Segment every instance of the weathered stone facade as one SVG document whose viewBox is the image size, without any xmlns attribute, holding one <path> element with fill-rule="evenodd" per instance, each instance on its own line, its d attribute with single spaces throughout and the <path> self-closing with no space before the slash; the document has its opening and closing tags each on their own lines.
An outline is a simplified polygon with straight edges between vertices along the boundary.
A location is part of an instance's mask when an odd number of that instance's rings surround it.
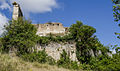
<svg viewBox="0 0 120 71">
<path fill-rule="evenodd" d="M 37 31 L 38 30 L 36 34 L 40 36 L 46 36 L 51 33 L 51 34 L 60 35 L 62 36 L 66 34 L 64 33 L 67 33 L 67 29 L 69 28 L 65 27 L 62 27 L 64 26 L 60 23 L 46 23 L 44 24 L 33 24 L 37 27 Z"/>
<path fill-rule="evenodd" d="M 52 23 L 38 24 L 32 24 L 35 25 L 37 28 L 37 33 L 36 34 L 40 36 L 45 36 L 51 33 L 52 34 L 58 34 L 62 36 L 62 35 L 66 35 L 64 34 L 66 33 L 68 28 L 63 26 L 61 23 L 54 23 L 50 22 Z M 13 14 L 12 18 L 15 20 L 16 20 L 20 17 L 23 17 L 23 14 L 19 4 L 15 2 L 13 4 L 14 8 L 13 6 Z"/>
<path fill-rule="evenodd" d="M 78 61 L 76 55 L 76 44 L 74 43 L 59 43 L 51 42 L 50 44 L 46 45 L 41 45 L 37 44 L 36 47 L 38 51 L 41 50 L 45 49 L 46 53 L 57 61 L 58 60 L 60 59 L 60 56 L 63 51 L 64 50 L 65 50 L 72 61 Z"/>
</svg>

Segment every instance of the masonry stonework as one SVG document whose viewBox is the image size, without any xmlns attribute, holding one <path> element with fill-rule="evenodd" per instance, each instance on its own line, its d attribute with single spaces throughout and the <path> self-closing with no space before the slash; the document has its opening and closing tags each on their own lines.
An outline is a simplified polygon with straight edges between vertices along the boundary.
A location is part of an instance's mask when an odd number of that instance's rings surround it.
<svg viewBox="0 0 120 71">
<path fill-rule="evenodd" d="M 63 26 L 61 23 L 47 23 L 43 24 L 32 24 L 35 25 L 37 28 L 37 33 L 36 34 L 40 36 L 46 36 L 50 34 L 61 35 L 61 36 L 65 35 L 66 32 L 67 34 L 67 30 L 68 28 Z"/>
<path fill-rule="evenodd" d="M 40 24 L 34 24 L 32 25 L 36 26 L 37 30 L 37 33 L 36 34 L 40 36 L 47 36 L 49 34 L 57 34 L 62 36 L 66 34 L 64 33 L 66 33 L 68 28 L 63 26 L 61 23 L 57 23 L 49 22 L 50 23 Z M 19 4 L 15 2 L 13 4 L 13 15 L 12 16 L 13 20 L 17 20 L 19 17 L 23 17 L 23 14 Z"/>
<path fill-rule="evenodd" d="M 60 58 L 61 52 L 62 54 L 63 49 L 66 51 L 69 56 L 71 60 L 76 61 L 77 61 L 76 52 L 76 50 L 75 43 L 65 43 L 67 44 L 63 43 L 57 43 L 51 42 L 50 44 L 46 45 L 43 46 L 43 45 L 38 44 L 34 47 L 36 47 L 38 51 L 41 50 L 45 49 L 46 53 L 50 56 L 54 58 L 55 60 L 59 60 Z M 61 23 L 57 23 L 49 22 L 51 23 L 39 24 L 33 24 L 37 29 L 37 33 L 36 34 L 40 36 L 46 36 L 50 34 L 53 34 L 63 36 L 67 33 L 68 29 L 68 27 L 64 27 Z M 19 17 L 23 17 L 23 14 L 19 4 L 15 2 L 13 4 L 14 8 L 13 6 L 13 13 L 12 18 L 13 20 L 17 20 Z"/>
<path fill-rule="evenodd" d="M 45 50 L 48 55 L 49 56 L 50 56 L 56 60 L 56 61 L 60 59 L 60 56 L 64 49 L 72 61 L 78 61 L 76 55 L 76 44 L 74 43 L 59 43 L 51 42 L 50 44 L 46 45 L 42 45 L 38 44 L 37 43 L 36 48 L 39 52 L 39 50 L 44 50 L 45 48 Z"/>
</svg>

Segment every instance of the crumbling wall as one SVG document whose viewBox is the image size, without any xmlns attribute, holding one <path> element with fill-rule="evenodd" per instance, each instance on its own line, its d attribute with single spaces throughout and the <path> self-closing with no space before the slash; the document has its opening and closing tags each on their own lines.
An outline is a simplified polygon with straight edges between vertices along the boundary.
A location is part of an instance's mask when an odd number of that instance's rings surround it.
<svg viewBox="0 0 120 71">
<path fill-rule="evenodd" d="M 50 22 L 49 23 L 41 24 L 32 24 L 37 27 L 37 33 L 36 34 L 40 36 L 45 36 L 51 33 L 52 34 L 58 34 L 62 36 L 65 34 L 67 28 L 63 27 L 64 26 L 60 23 L 56 23 Z M 20 17 L 23 17 L 23 14 L 19 4 L 15 2 L 13 4 L 13 12 L 12 19 L 16 20 Z"/>
<path fill-rule="evenodd" d="M 66 51 L 69 56 L 71 60 L 76 61 L 77 61 L 76 52 L 76 50 L 75 43 L 59 43 L 51 42 L 50 44 L 46 45 L 41 45 L 37 44 L 36 47 L 38 51 L 41 50 L 45 49 L 46 53 L 57 61 L 58 60 L 60 59 L 60 56 L 63 51 L 63 49 Z"/>
<path fill-rule="evenodd" d="M 41 24 L 35 25 L 37 28 L 37 33 L 36 34 L 40 36 L 45 36 L 51 33 L 52 34 L 60 34 L 64 35 L 66 31 L 66 28 L 64 27 L 63 26 L 61 23 L 47 23 L 45 24 Z"/>
</svg>

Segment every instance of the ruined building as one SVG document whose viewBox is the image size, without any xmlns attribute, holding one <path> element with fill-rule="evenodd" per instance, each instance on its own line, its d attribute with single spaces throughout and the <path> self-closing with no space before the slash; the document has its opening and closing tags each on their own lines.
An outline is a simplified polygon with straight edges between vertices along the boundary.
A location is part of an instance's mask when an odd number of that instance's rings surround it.
<svg viewBox="0 0 120 71">
<path fill-rule="evenodd" d="M 69 56 L 71 60 L 76 61 L 77 61 L 76 52 L 76 45 L 75 47 L 76 44 L 74 42 L 70 43 L 69 42 L 63 43 L 62 42 L 60 43 L 51 42 L 50 44 L 46 45 L 44 45 L 36 44 L 35 49 L 36 47 L 38 51 L 41 50 L 45 49 L 45 50 L 48 55 L 49 56 L 50 56 L 56 60 L 59 60 L 60 58 L 60 54 L 61 54 L 63 50 L 65 50 Z M 64 27 L 63 26 L 61 23 L 54 23 L 48 22 L 50 23 L 40 24 L 33 24 L 36 28 L 37 26 L 37 33 L 36 34 L 40 36 L 46 36 L 46 35 L 51 33 L 52 34 L 62 35 L 62 36 L 66 34 L 64 33 L 66 33 L 68 28 Z M 23 17 L 22 11 L 21 10 L 20 5 L 15 2 L 12 4 L 14 5 L 13 10 L 13 17 L 12 15 L 13 20 L 17 20 L 19 17 Z"/>
<path fill-rule="evenodd" d="M 61 23 L 57 23 L 49 22 L 50 23 L 40 24 L 32 24 L 37 27 L 37 33 L 36 34 L 40 36 L 45 36 L 49 34 L 53 34 L 58 35 L 56 34 L 61 35 L 65 35 L 65 33 L 66 33 L 68 28 L 63 26 Z M 23 17 L 23 14 L 19 4 L 15 2 L 13 4 L 14 8 L 13 6 L 13 14 L 12 18 L 15 20 L 16 20 L 20 17 Z"/>
</svg>

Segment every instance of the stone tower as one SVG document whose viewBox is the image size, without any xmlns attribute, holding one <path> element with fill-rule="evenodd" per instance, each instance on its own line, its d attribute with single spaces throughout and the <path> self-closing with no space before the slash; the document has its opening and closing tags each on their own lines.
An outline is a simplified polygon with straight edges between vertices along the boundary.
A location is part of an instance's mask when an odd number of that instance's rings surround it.
<svg viewBox="0 0 120 71">
<path fill-rule="evenodd" d="M 13 6 L 13 13 L 12 18 L 13 20 L 17 20 L 19 17 L 23 17 L 23 13 L 22 12 L 19 4 L 15 2 L 13 4 L 14 8 Z"/>
</svg>

